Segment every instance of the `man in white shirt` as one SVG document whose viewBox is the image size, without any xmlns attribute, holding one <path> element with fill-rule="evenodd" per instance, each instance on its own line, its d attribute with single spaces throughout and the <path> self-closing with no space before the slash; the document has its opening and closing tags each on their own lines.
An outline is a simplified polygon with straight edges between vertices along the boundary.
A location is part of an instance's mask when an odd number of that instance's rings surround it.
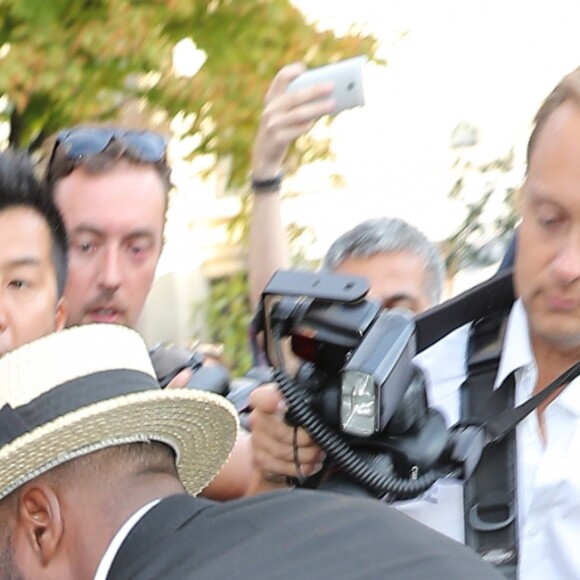
<svg viewBox="0 0 580 580">
<path fill-rule="evenodd" d="M 580 359 L 580 67 L 563 78 L 539 109 L 528 147 L 528 169 L 521 193 L 521 220 L 514 271 L 514 286 L 518 299 L 510 312 L 495 387 L 510 373 L 515 372 L 515 403 L 519 404 L 539 392 Z M 580 382 L 577 378 L 564 391 L 557 390 L 517 427 L 517 482 L 519 553 L 518 571 L 520 578 L 580 578 L 580 558 L 576 545 L 580 523 L 580 471 L 576 466 L 580 448 Z M 460 419 L 460 387 L 466 376 L 466 349 L 469 327 L 462 327 L 420 355 L 417 360 L 426 372 L 431 402 L 443 411 L 450 424 Z M 441 482 L 420 501 L 405 503 L 401 508 L 421 521 L 460 540 L 464 538 L 462 488 L 460 483 Z M 278 442 L 288 444 L 290 431 L 275 433 Z M 255 413 L 266 412 L 258 408 Z"/>
</svg>

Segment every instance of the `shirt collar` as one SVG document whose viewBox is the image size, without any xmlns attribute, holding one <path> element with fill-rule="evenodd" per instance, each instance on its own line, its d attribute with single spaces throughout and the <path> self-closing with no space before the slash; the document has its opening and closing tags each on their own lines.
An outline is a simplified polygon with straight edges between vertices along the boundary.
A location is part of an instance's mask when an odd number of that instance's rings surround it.
<svg viewBox="0 0 580 580">
<path fill-rule="evenodd" d="M 529 329 L 527 315 L 522 300 L 518 299 L 514 304 L 509 314 L 500 362 L 493 389 L 497 389 L 508 375 L 518 369 L 535 363 L 529 335 Z"/>
<path fill-rule="evenodd" d="M 501 358 L 493 389 L 497 389 L 511 372 L 530 365 L 536 365 L 530 339 L 528 318 L 522 300 L 518 299 L 514 304 L 509 315 Z M 574 390 L 580 388 L 580 377 L 577 377 L 554 401 L 563 406 L 576 415 L 580 417 L 580 398 Z"/>
<path fill-rule="evenodd" d="M 98 565 L 94 578 L 94 580 L 106 580 L 108 574 L 113 561 L 123 542 L 130 532 L 145 515 L 148 511 L 157 505 L 161 500 L 155 499 L 140 508 L 131 516 L 126 521 L 117 532 L 109 544 Z"/>
</svg>

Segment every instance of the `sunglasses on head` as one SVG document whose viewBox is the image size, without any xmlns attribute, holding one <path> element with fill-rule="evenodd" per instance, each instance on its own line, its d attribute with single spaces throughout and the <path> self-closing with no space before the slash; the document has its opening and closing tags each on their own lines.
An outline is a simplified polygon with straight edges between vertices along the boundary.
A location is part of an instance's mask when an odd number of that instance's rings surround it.
<svg viewBox="0 0 580 580">
<path fill-rule="evenodd" d="M 102 153 L 114 139 L 125 145 L 130 153 L 140 161 L 150 163 L 157 163 L 165 160 L 167 143 L 165 138 L 159 134 L 151 131 L 127 130 L 115 128 L 95 127 L 78 127 L 63 130 L 58 133 L 50 158 L 49 165 L 51 168 L 57 149 L 62 150 L 67 159 L 79 161 L 86 157 Z"/>
</svg>

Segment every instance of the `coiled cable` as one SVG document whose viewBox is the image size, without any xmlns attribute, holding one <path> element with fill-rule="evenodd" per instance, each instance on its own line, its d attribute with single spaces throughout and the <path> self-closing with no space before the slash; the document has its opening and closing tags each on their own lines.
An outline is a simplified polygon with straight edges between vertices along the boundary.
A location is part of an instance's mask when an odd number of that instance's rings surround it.
<svg viewBox="0 0 580 580">
<path fill-rule="evenodd" d="M 392 473 L 383 473 L 373 468 L 363 454 L 351 448 L 345 440 L 335 431 L 326 425 L 310 407 L 303 397 L 303 391 L 297 383 L 285 373 L 283 366 L 275 370 L 274 377 L 284 396 L 293 419 L 296 423 L 308 431 L 311 436 L 329 457 L 338 464 L 343 471 L 353 480 L 380 498 L 389 501 L 404 499 L 410 499 L 418 496 L 428 489 L 439 479 L 447 475 L 437 470 L 432 469 L 414 478 L 404 478 Z M 280 344 L 281 332 L 275 326 L 272 331 L 279 362 L 283 360 Z"/>
</svg>

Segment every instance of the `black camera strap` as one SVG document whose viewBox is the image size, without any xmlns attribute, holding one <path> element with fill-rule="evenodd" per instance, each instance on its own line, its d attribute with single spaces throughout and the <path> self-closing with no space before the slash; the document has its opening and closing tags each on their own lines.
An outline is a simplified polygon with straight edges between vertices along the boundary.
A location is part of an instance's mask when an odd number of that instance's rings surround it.
<svg viewBox="0 0 580 580">
<path fill-rule="evenodd" d="M 421 352 L 443 338 L 452 331 L 463 325 L 499 312 L 508 312 L 515 299 L 511 270 L 496 276 L 423 313 L 418 315 L 414 318 L 416 325 L 416 338 L 417 352 Z"/>
<path fill-rule="evenodd" d="M 580 363 L 576 363 L 541 391 L 521 405 L 514 407 L 515 378 L 513 373 L 507 376 L 498 389 L 493 388 L 499 362 L 507 318 L 505 312 L 476 321 L 472 327 L 468 353 L 468 376 L 462 387 L 462 417 L 467 418 L 466 423 L 476 422 L 484 426 L 487 439 L 487 444 L 477 467 L 464 486 L 465 543 L 475 549 L 486 560 L 494 564 L 508 578 L 517 579 L 518 538 L 517 531 L 516 427 L 522 420 L 556 392 L 565 388 L 580 374 Z"/>
<path fill-rule="evenodd" d="M 507 271 L 416 317 L 417 352 L 421 352 L 460 326 L 473 321 L 467 353 L 467 377 L 461 388 L 461 410 L 462 422 L 483 424 L 507 410 L 513 413 L 515 384 L 513 375 L 508 376 L 503 385 L 494 392 L 493 387 L 499 363 L 508 313 L 515 299 L 511 271 Z M 509 578 L 517 578 L 517 563 L 516 456 L 515 433 L 512 429 L 502 435 L 499 440 L 487 445 L 475 470 L 464 486 L 464 514 L 465 542 L 497 567 Z"/>
<path fill-rule="evenodd" d="M 496 566 L 508 578 L 517 579 L 517 559 L 518 555 L 516 457 L 515 430 L 513 429 L 499 440 L 487 445 L 474 472 L 464 485 L 464 515 L 465 543 L 475 549 L 483 558 Z M 488 420 L 506 410 L 513 411 L 515 386 L 514 374 L 510 374 L 498 389 L 494 391 L 493 387 L 499 363 L 507 318 L 506 313 L 500 313 L 473 322 L 467 356 L 467 377 L 461 388 L 462 417 L 469 423 L 473 419 L 486 425 Z"/>
</svg>

